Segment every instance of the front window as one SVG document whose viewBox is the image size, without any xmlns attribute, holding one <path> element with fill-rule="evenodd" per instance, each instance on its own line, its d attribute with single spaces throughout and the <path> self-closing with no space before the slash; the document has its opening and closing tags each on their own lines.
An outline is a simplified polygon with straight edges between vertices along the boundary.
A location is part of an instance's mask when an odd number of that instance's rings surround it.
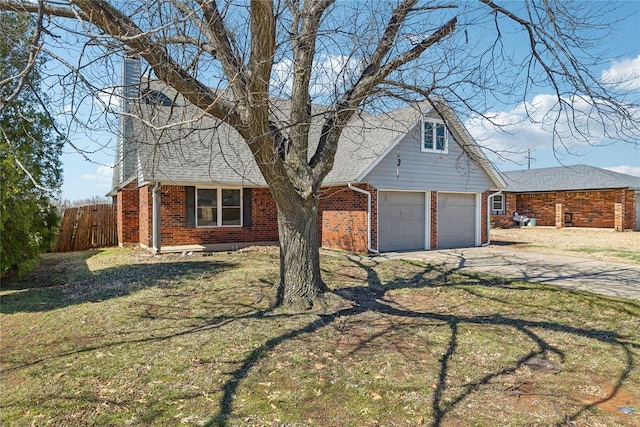
<svg viewBox="0 0 640 427">
<path fill-rule="evenodd" d="M 241 193 L 241 189 L 207 189 L 201 188 L 197 190 L 197 226 L 205 227 L 210 226 L 241 226 L 242 212 Z"/>
<path fill-rule="evenodd" d="M 217 206 L 217 190 L 213 189 L 198 189 L 197 208 L 197 216 L 198 226 L 217 226 L 217 216 L 218 211 Z"/>
<path fill-rule="evenodd" d="M 447 153 L 448 149 L 448 133 L 444 123 L 442 121 L 431 119 L 425 119 L 423 122 L 422 145 L 422 151 L 429 152 Z"/>
<path fill-rule="evenodd" d="M 228 225 L 241 225 L 241 199 L 240 190 L 230 189 L 222 189 L 222 207 L 221 222 L 223 226 Z"/>
<path fill-rule="evenodd" d="M 493 216 L 494 215 L 503 215 L 505 211 L 504 206 L 504 196 L 501 194 L 492 197 L 492 202 L 491 208 Z"/>
</svg>

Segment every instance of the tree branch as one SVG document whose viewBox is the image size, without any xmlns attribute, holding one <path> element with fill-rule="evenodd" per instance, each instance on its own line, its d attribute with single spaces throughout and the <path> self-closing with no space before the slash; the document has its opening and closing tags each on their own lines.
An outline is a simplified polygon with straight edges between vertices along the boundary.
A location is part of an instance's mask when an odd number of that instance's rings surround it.
<svg viewBox="0 0 640 427">
<path fill-rule="evenodd" d="M 45 6 L 43 10 L 44 14 L 61 17 L 78 19 L 96 26 L 106 33 L 130 47 L 132 51 L 145 59 L 150 65 L 157 76 L 183 94 L 191 103 L 209 114 L 228 123 L 238 131 L 241 135 L 246 136 L 246 129 L 245 122 L 233 104 L 215 95 L 212 90 L 193 77 L 178 65 L 159 42 L 153 39 L 149 32 L 144 32 L 126 15 L 103 0 L 72 0 L 72 4 L 81 9 Z M 0 10 L 8 10 L 31 13 L 37 12 L 36 4 L 0 1 Z"/>
<path fill-rule="evenodd" d="M 42 11 L 44 15 L 58 16 L 59 17 L 74 19 L 78 17 L 87 22 L 91 22 L 89 16 L 83 12 L 70 7 L 50 6 L 52 5 L 42 3 L 42 10 L 39 3 L 12 1 L 2 1 L 0 4 L 0 10 L 27 13 L 33 14 Z"/>
<path fill-rule="evenodd" d="M 293 67 L 293 76 L 291 100 L 291 121 L 290 138 L 296 142 L 291 145 L 291 150 L 285 150 L 288 154 L 286 161 L 300 163 L 296 165 L 296 169 L 308 168 L 308 135 L 311 122 L 311 101 L 309 91 L 310 81 L 313 68 L 313 62 L 316 50 L 316 44 L 317 34 L 322 15 L 335 0 L 325 0 L 316 2 L 305 2 L 302 10 L 290 10 L 294 16 L 294 25 L 292 29 Z M 302 23 L 298 29 L 298 22 Z"/>
<path fill-rule="evenodd" d="M 383 35 L 379 42 L 375 51 L 371 57 L 368 65 L 362 73 L 361 79 L 367 76 L 375 74 L 379 69 L 384 59 L 395 42 L 398 33 L 407 16 L 417 2 L 417 0 L 405 0 L 402 4 L 394 10 Z"/>
<path fill-rule="evenodd" d="M 246 95 L 246 71 L 241 60 L 233 51 L 230 33 L 227 28 L 221 15 L 215 0 L 197 0 L 204 15 L 206 26 L 202 25 L 201 30 L 209 39 L 217 52 L 217 58 L 221 64 L 229 82 L 233 82 L 231 89 L 237 99 L 243 99 Z"/>
<path fill-rule="evenodd" d="M 162 39 L 165 43 L 170 44 L 176 44 L 189 45 L 194 46 L 209 54 L 215 58 L 217 58 L 217 51 L 213 45 L 205 42 L 194 37 L 181 36 L 177 36 L 165 37 Z"/>
<path fill-rule="evenodd" d="M 454 17 L 442 26 L 430 36 L 421 41 L 418 45 L 379 68 L 375 62 L 371 62 L 365 69 L 356 83 L 336 104 L 335 113 L 325 121 L 317 150 L 310 162 L 311 167 L 321 166 L 314 173 L 324 177 L 331 169 L 333 165 L 333 159 L 340 134 L 362 101 L 369 96 L 376 86 L 394 71 L 403 65 L 416 59 L 427 49 L 442 40 L 453 32 L 458 18 Z M 398 18 L 406 19 L 408 11 L 404 9 L 412 0 L 406 0 L 406 2 L 394 11 L 386 30 L 376 50 L 377 55 L 385 56 L 389 48 L 389 42 L 387 38 L 391 36 L 397 37 L 399 28 Z"/>
<path fill-rule="evenodd" d="M 162 46 L 148 36 L 144 36 L 142 32 L 130 18 L 103 0 L 76 0 L 75 3 L 90 16 L 90 22 L 117 39 L 121 40 L 147 61 L 158 77 L 173 87 L 187 98 L 192 104 L 217 118 L 227 122 L 242 134 L 246 134 L 245 123 L 239 115 L 233 104 L 218 97 L 206 86 L 190 75 L 178 65 Z"/>
</svg>

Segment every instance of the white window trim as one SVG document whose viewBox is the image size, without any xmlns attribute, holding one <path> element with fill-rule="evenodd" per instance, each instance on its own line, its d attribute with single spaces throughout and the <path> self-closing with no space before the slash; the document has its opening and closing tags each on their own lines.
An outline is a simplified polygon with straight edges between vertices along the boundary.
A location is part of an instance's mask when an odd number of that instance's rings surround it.
<svg viewBox="0 0 640 427">
<path fill-rule="evenodd" d="M 449 134 L 448 129 L 445 124 L 443 120 L 435 118 L 423 117 L 421 123 L 421 127 L 420 131 L 421 135 L 421 152 L 444 154 L 448 153 L 449 138 Z M 429 123 L 445 125 L 444 144 L 444 149 L 440 150 L 436 148 L 428 149 L 430 148 L 425 148 L 425 131 L 424 127 L 427 122 Z M 432 137 L 434 142 L 436 141 L 436 137 L 435 132 L 436 127 L 433 127 L 433 133 Z"/>
<path fill-rule="evenodd" d="M 227 187 L 196 187 L 195 192 L 195 220 L 197 228 L 239 228 L 243 227 L 243 188 Z M 216 225 L 198 225 L 198 198 L 199 190 L 217 190 L 217 200 L 220 201 L 220 206 L 216 207 L 217 211 Z M 240 190 L 240 225 L 222 225 L 222 212 L 223 208 L 222 203 L 222 190 Z"/>
<path fill-rule="evenodd" d="M 505 199 L 504 194 L 500 194 L 501 200 L 501 206 L 500 210 L 494 209 L 494 201 L 496 196 L 491 197 L 491 214 L 494 215 L 504 215 L 505 213 Z"/>
</svg>

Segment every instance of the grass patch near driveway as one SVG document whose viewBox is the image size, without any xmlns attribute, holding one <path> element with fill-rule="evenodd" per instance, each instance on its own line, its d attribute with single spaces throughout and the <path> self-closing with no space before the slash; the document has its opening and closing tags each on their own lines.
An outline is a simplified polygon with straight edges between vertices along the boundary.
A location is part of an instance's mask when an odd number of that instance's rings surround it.
<svg viewBox="0 0 640 427">
<path fill-rule="evenodd" d="M 585 247 L 577 249 L 572 249 L 572 251 L 580 253 L 592 255 L 594 254 L 601 255 L 605 257 L 614 258 L 618 258 L 627 259 L 640 264 L 640 251 L 617 249 L 601 248 Z"/>
<path fill-rule="evenodd" d="M 640 425 L 640 412 L 626 415 L 617 408 L 628 405 L 640 411 L 640 307 L 639 302 L 459 272 L 416 262 L 373 260 L 339 254 L 323 256 L 323 277 L 334 293 L 326 306 L 303 313 L 273 307 L 279 257 L 275 248 L 252 248 L 230 253 L 155 256 L 131 249 L 114 249 L 65 254 L 46 254 L 34 275 L 2 284 L 0 311 L 2 338 L 0 345 L 0 398 L 2 425 L 319 425 L 323 426 L 412 425 L 552 425 L 574 420 L 581 425 Z M 544 358 L 563 369 L 555 374 L 534 369 L 523 356 Z"/>
</svg>

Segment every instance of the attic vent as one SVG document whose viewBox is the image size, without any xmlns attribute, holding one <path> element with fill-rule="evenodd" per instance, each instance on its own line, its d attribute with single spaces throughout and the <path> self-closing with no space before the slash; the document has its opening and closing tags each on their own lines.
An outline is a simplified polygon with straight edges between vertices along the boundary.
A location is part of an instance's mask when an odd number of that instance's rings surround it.
<svg viewBox="0 0 640 427">
<path fill-rule="evenodd" d="M 142 98 L 143 102 L 147 104 L 151 104 L 159 106 L 172 106 L 173 104 L 172 100 L 168 96 L 163 93 L 159 91 L 147 89 L 142 92 Z"/>
</svg>

